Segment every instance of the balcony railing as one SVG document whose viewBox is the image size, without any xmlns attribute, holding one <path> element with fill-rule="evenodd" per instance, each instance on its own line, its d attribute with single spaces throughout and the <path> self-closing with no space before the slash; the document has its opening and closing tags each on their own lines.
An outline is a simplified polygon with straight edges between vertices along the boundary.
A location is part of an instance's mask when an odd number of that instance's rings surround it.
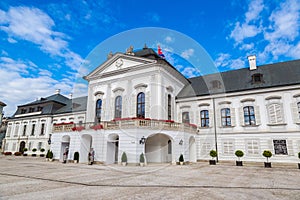
<svg viewBox="0 0 300 200">
<path fill-rule="evenodd" d="M 197 126 L 193 124 L 179 123 L 169 120 L 160 120 L 146 119 L 124 118 L 122 119 L 110 121 L 105 121 L 97 124 L 93 123 L 80 123 L 82 124 L 68 123 L 54 124 L 53 127 L 53 132 L 69 132 L 73 131 L 92 130 L 102 130 L 100 129 L 109 130 L 125 129 L 138 128 L 146 128 L 156 130 L 162 130 L 181 131 L 193 133 L 197 133 Z"/>
</svg>

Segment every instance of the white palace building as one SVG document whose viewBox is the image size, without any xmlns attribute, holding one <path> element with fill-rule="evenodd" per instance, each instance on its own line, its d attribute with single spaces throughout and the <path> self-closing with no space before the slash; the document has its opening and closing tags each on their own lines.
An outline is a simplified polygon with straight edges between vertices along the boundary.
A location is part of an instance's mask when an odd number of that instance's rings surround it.
<svg viewBox="0 0 300 200">
<path fill-rule="evenodd" d="M 120 163 L 122 153 L 126 152 L 128 159 L 128 163 L 134 164 L 139 163 L 139 155 L 144 152 L 147 163 L 176 163 L 181 153 L 185 162 L 194 162 L 210 159 L 209 151 L 213 149 L 217 150 L 219 160 L 236 160 L 235 151 L 240 149 L 246 154 L 242 159 L 248 161 L 266 161 L 262 154 L 263 150 L 269 150 L 273 153 L 272 162 L 298 162 L 297 154 L 300 150 L 300 60 L 256 66 L 255 56 L 249 56 L 250 68 L 246 68 L 191 78 L 187 79 L 168 62 L 151 49 L 146 47 L 141 50 L 110 55 L 107 60 L 84 78 L 88 83 L 88 97 L 68 98 L 59 93 L 19 106 L 16 112 L 9 120 L 3 150 L 11 152 L 22 151 L 26 146 L 29 156 L 33 148 L 40 149 L 52 149 L 55 159 L 62 160 L 64 150 L 68 145 L 69 149 L 68 159 L 73 161 L 75 152 L 79 152 L 79 162 L 83 163 L 87 162 L 90 148 L 94 149 L 96 162 L 105 164 Z"/>
</svg>

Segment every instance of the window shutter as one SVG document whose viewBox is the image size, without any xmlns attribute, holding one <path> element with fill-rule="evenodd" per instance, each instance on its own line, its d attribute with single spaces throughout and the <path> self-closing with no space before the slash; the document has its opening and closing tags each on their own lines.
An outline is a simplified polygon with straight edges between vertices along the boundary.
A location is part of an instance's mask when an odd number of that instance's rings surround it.
<svg viewBox="0 0 300 200">
<path fill-rule="evenodd" d="M 273 124 L 276 123 L 276 119 L 275 112 L 274 104 L 270 104 L 272 105 L 268 105 L 267 110 L 268 110 L 269 122 L 269 123 Z"/>
<path fill-rule="evenodd" d="M 292 116 L 294 124 L 295 123 L 299 123 L 300 121 L 299 115 L 299 111 L 296 103 L 294 102 L 295 103 L 291 103 L 290 107 L 291 107 Z"/>
<path fill-rule="evenodd" d="M 212 109 L 210 109 L 208 110 L 209 114 L 209 127 L 214 127 L 214 114 Z"/>
<path fill-rule="evenodd" d="M 255 115 L 256 125 L 260 125 L 261 124 L 261 120 L 259 106 L 254 106 L 255 111 Z"/>
<path fill-rule="evenodd" d="M 146 118 L 150 117 L 150 113 L 149 115 L 150 111 L 150 92 L 146 92 L 148 93 L 145 93 L 145 118 Z"/>
<path fill-rule="evenodd" d="M 270 150 L 274 155 L 273 141 L 272 140 L 268 140 L 268 150 Z"/>
<path fill-rule="evenodd" d="M 288 155 L 294 156 L 292 155 L 294 155 L 293 144 L 293 140 L 287 140 L 287 145 Z"/>
<path fill-rule="evenodd" d="M 231 126 L 236 126 L 236 119 L 235 112 L 235 108 L 230 108 L 231 122 Z"/>
<path fill-rule="evenodd" d="M 217 127 L 222 127 L 222 122 L 221 113 L 221 109 L 216 109 L 216 123 Z"/>
<path fill-rule="evenodd" d="M 245 124 L 244 119 L 244 115 L 243 108 L 242 106 L 239 110 L 239 121 L 241 126 L 244 126 Z"/>
</svg>

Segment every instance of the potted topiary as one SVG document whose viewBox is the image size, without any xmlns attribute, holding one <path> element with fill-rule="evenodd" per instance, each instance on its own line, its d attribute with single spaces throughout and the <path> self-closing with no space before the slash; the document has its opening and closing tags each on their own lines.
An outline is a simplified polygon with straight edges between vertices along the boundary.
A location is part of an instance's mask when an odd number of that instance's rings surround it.
<svg viewBox="0 0 300 200">
<path fill-rule="evenodd" d="M 300 152 L 298 152 L 298 157 L 300 160 Z M 300 163 L 298 163 L 298 167 L 300 170 Z"/>
<path fill-rule="evenodd" d="M 140 166 L 142 166 L 142 168 L 145 164 L 145 160 L 144 155 L 142 152 L 140 155 Z"/>
<path fill-rule="evenodd" d="M 48 155 L 49 161 L 53 161 L 53 152 L 50 150 Z"/>
<path fill-rule="evenodd" d="M 268 161 L 269 158 L 272 157 L 272 152 L 268 150 L 264 150 L 263 154 L 262 155 L 267 158 L 267 162 L 264 162 L 265 169 L 266 168 L 271 168 L 271 162 Z"/>
<path fill-rule="evenodd" d="M 236 161 L 236 166 L 243 166 L 243 162 L 239 160 L 241 159 L 240 158 L 244 156 L 244 154 L 242 150 L 237 150 L 236 149 L 235 154 L 238 158 L 238 161 Z"/>
<path fill-rule="evenodd" d="M 122 165 L 125 166 L 127 165 L 127 156 L 125 152 L 123 152 L 121 159 Z"/>
<path fill-rule="evenodd" d="M 27 148 L 23 148 L 23 156 L 27 156 L 27 153 L 25 153 L 29 150 Z"/>
<path fill-rule="evenodd" d="M 40 157 L 44 157 L 46 155 L 44 154 L 43 153 L 45 150 L 46 149 L 42 148 L 40 150 L 42 153 L 41 155 L 40 153 Z"/>
<path fill-rule="evenodd" d="M 213 158 L 210 160 L 209 159 L 209 164 L 212 165 L 216 165 L 216 160 L 215 159 L 217 156 L 217 151 L 213 150 L 211 150 L 210 152 L 210 156 Z"/>
<path fill-rule="evenodd" d="M 179 158 L 179 161 L 180 165 L 183 165 L 184 161 L 184 158 L 182 153 Z"/>
<path fill-rule="evenodd" d="M 35 148 L 34 149 L 33 147 L 32 152 L 34 152 L 32 155 L 34 157 L 37 155 L 34 153 L 38 150 Z"/>
<path fill-rule="evenodd" d="M 75 152 L 74 155 L 74 163 L 78 163 L 79 161 L 79 152 Z"/>
</svg>

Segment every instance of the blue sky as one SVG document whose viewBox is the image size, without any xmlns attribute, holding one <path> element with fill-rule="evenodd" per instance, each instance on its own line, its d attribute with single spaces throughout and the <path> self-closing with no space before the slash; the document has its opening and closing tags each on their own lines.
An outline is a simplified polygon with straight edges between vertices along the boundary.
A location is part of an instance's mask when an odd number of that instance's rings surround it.
<svg viewBox="0 0 300 200">
<path fill-rule="evenodd" d="M 6 116 L 12 115 L 17 106 L 54 93 L 55 89 L 61 89 L 62 93 L 66 95 L 73 92 L 75 85 L 81 95 L 87 91 L 85 85 L 78 81 L 78 77 L 85 75 L 92 69 L 86 68 L 81 65 L 92 52 L 101 49 L 106 41 L 112 41 L 113 36 L 126 31 L 146 27 L 156 27 L 168 30 L 161 38 L 148 38 L 147 45 L 154 48 L 159 44 L 167 55 L 168 61 L 175 65 L 187 76 L 211 73 L 211 68 L 202 68 L 192 71 L 186 66 L 179 65 L 171 54 L 175 53 L 193 64 L 199 56 L 196 47 L 201 47 L 207 52 L 218 71 L 224 71 L 248 67 L 247 56 L 251 54 L 256 54 L 258 65 L 291 60 L 299 59 L 300 55 L 299 29 L 300 19 L 299 13 L 300 7 L 300 0 L 242 0 L 220 1 L 216 0 L 206 1 L 199 0 L 185 1 L 136 1 L 130 0 L 126 1 L 116 0 L 103 1 L 63 0 L 58 1 L 14 0 L 5 0 L 0 2 L 0 100 L 9 105 L 4 109 Z M 116 42 L 111 45 L 113 51 L 125 52 L 125 46 L 136 37 L 126 37 L 127 43 L 120 45 Z M 108 52 L 101 51 L 98 61 L 105 60 L 105 56 Z M 144 47 L 133 40 L 135 50 Z M 181 45 L 181 49 L 174 48 L 174 44 Z M 186 42 L 179 39 L 184 34 Z M 110 46 L 106 46 L 107 51 Z"/>
</svg>

